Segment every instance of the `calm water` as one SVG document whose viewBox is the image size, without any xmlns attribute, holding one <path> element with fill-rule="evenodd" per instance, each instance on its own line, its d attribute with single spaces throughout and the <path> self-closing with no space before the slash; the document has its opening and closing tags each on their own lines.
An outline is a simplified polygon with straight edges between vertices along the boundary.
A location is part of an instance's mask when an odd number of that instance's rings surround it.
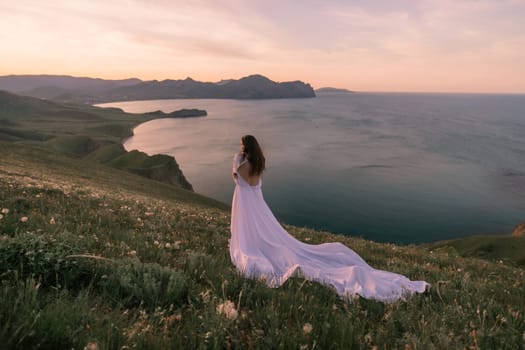
<svg viewBox="0 0 525 350">
<path fill-rule="evenodd" d="M 143 112 L 157 110 L 168 112 L 182 108 L 200 108 L 208 110 L 208 118 L 153 120 L 134 129 L 135 135 L 124 144 L 128 150 L 138 149 L 149 154 L 164 153 L 175 156 L 183 172 L 198 192 L 230 204 L 234 184 L 231 179 L 232 156 L 238 150 L 240 136 L 248 133 L 256 135 L 265 151 L 268 169 L 264 176 L 263 190 L 266 200 L 278 218 L 286 223 L 360 236 L 373 240 L 403 243 L 432 241 L 482 233 L 510 233 L 514 225 L 525 220 L 525 95 L 372 94 L 323 94 L 316 98 L 254 101 L 222 100 L 166 100 L 113 103 L 104 106 L 117 106 L 129 112 Z"/>
</svg>

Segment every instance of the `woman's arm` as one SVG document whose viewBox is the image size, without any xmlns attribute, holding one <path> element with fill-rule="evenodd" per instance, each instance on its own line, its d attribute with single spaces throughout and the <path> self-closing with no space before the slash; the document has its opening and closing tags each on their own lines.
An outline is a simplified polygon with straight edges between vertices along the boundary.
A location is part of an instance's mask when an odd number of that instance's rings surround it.
<svg viewBox="0 0 525 350">
<path fill-rule="evenodd" d="M 237 170 L 240 164 L 240 154 L 238 153 L 236 153 L 233 158 L 232 175 L 233 181 L 236 183 L 238 175 L 237 172 Z"/>
</svg>

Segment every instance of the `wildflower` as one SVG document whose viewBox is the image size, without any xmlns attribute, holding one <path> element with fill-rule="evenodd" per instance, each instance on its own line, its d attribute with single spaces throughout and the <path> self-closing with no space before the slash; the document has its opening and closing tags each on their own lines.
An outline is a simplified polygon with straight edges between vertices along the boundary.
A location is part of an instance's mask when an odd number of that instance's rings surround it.
<svg viewBox="0 0 525 350">
<path fill-rule="evenodd" d="M 306 335 L 310 334 L 313 328 L 313 326 L 309 323 L 308 322 L 303 325 L 303 333 Z"/>
<path fill-rule="evenodd" d="M 155 246 L 158 246 L 160 244 L 159 241 L 155 240 L 154 243 Z"/>
<path fill-rule="evenodd" d="M 167 249 L 170 249 L 171 247 L 171 245 L 168 241 L 165 245 L 166 250 Z"/>
<path fill-rule="evenodd" d="M 147 216 L 151 216 L 155 213 L 151 212 L 145 212 L 144 215 Z"/>
<path fill-rule="evenodd" d="M 98 350 L 98 347 L 97 343 L 91 342 L 87 344 L 84 348 L 84 350 Z"/>
<path fill-rule="evenodd" d="M 9 209 L 7 208 L 3 208 L 1 211 L 2 214 L 8 214 L 9 213 Z"/>
<path fill-rule="evenodd" d="M 199 294 L 202 299 L 205 303 L 208 303 L 211 299 L 212 293 L 209 289 L 205 291 L 200 293 Z"/>
<path fill-rule="evenodd" d="M 128 252 L 128 256 L 136 256 L 137 254 L 136 250 L 132 250 Z"/>
<path fill-rule="evenodd" d="M 367 333 L 364 337 L 364 339 L 367 344 L 371 344 L 372 342 L 372 335 L 369 333 Z"/>
<path fill-rule="evenodd" d="M 55 225 L 55 220 L 53 216 L 52 218 L 51 218 L 49 223 L 52 225 Z"/>
<path fill-rule="evenodd" d="M 235 320 L 237 318 L 238 314 L 238 313 L 233 302 L 232 302 L 228 300 L 218 305 L 217 306 L 216 310 L 218 314 L 224 314 L 227 318 L 231 320 Z"/>
<path fill-rule="evenodd" d="M 0 220 L 3 219 L 3 215 L 1 213 L 0 216 Z"/>
<path fill-rule="evenodd" d="M 24 223 L 28 221 L 28 217 L 24 216 L 25 217 L 22 217 L 21 216 L 20 221 Z"/>
</svg>

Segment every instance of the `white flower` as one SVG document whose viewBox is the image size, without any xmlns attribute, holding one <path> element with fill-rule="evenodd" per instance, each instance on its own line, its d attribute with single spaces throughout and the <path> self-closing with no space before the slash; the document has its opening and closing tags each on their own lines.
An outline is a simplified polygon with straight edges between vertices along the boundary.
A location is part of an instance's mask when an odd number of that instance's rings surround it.
<svg viewBox="0 0 525 350">
<path fill-rule="evenodd" d="M 1 211 L 2 214 L 8 214 L 9 213 L 9 209 L 7 208 L 3 208 Z"/>
<path fill-rule="evenodd" d="M 303 326 L 303 333 L 306 335 L 310 334 L 313 328 L 313 326 L 309 323 L 305 323 Z"/>
<path fill-rule="evenodd" d="M 132 250 L 128 252 L 128 256 L 136 256 L 137 254 L 136 250 Z"/>
<path fill-rule="evenodd" d="M 208 303 L 211 299 L 212 293 L 209 289 L 204 292 L 199 293 L 200 296 L 205 303 Z"/>
<path fill-rule="evenodd" d="M 24 216 L 25 217 L 22 217 L 21 216 L 20 221 L 24 223 L 28 221 L 28 217 Z"/>
<path fill-rule="evenodd" d="M 52 218 L 51 218 L 49 223 L 52 225 L 55 225 L 55 220 L 53 216 Z"/>
<path fill-rule="evenodd" d="M 165 245 L 166 250 L 167 249 L 170 249 L 171 247 L 171 245 L 168 241 Z"/>
<path fill-rule="evenodd" d="M 97 343 L 91 342 L 87 344 L 84 348 L 84 350 L 98 350 L 98 347 Z"/>
<path fill-rule="evenodd" d="M 238 313 L 233 302 L 232 302 L 228 300 L 218 305 L 217 306 L 216 310 L 218 314 L 224 314 L 227 318 L 231 320 L 235 320 L 238 316 Z"/>
<path fill-rule="evenodd" d="M 3 219 L 3 215 L 1 213 L 0 216 L 0 220 Z"/>
<path fill-rule="evenodd" d="M 155 246 L 158 246 L 160 244 L 159 241 L 155 240 L 154 243 Z"/>
</svg>

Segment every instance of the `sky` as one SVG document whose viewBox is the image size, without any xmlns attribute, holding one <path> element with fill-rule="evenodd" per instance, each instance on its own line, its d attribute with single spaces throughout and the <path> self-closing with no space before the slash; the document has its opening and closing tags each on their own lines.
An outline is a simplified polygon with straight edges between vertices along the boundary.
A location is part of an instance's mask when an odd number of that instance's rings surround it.
<svg viewBox="0 0 525 350">
<path fill-rule="evenodd" d="M 195 80 L 212 82 L 255 74 L 262 74 L 275 81 L 304 81 L 316 88 L 331 86 L 359 91 L 425 92 L 470 92 L 525 93 L 525 0 L 259 0 L 198 0 L 194 1 L 144 0 L 48 0 L 44 1 L 0 0 L 0 75 L 19 74 L 60 74 L 110 79 L 139 78 L 145 80 L 183 79 L 189 76 Z"/>
</svg>

